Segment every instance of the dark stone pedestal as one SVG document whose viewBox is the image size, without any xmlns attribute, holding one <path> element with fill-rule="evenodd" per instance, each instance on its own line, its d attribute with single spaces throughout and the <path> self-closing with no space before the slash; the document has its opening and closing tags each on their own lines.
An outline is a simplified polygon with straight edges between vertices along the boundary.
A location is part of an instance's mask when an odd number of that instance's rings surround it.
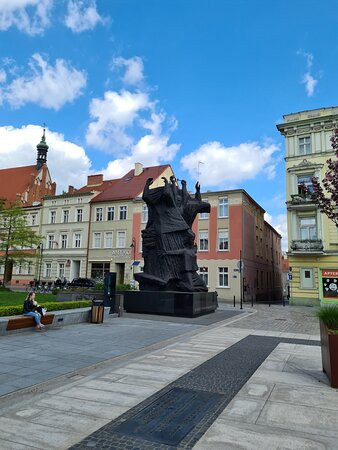
<svg viewBox="0 0 338 450">
<path fill-rule="evenodd" d="M 216 292 L 189 292 L 167 291 L 125 291 L 124 296 L 124 309 L 128 312 L 136 313 L 153 314 L 168 315 L 188 317 L 194 317 L 214 312 L 218 306 Z"/>
</svg>

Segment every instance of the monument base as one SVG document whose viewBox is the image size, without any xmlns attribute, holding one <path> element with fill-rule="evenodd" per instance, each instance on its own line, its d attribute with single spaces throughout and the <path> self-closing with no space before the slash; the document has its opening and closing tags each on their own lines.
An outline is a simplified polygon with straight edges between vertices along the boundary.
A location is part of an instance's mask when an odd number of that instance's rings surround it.
<svg viewBox="0 0 338 450">
<path fill-rule="evenodd" d="M 124 308 L 126 312 L 137 313 L 151 314 L 168 315 L 186 317 L 194 317 L 214 312 L 218 306 L 216 292 L 189 292 L 167 291 L 146 291 L 125 291 L 124 296 Z"/>
</svg>

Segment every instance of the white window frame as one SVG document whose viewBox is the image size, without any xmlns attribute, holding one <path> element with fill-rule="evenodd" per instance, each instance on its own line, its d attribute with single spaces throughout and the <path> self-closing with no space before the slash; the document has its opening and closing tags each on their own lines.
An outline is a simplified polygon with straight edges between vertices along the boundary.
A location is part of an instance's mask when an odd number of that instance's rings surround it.
<svg viewBox="0 0 338 450">
<path fill-rule="evenodd" d="M 76 213 L 76 221 L 78 222 L 82 222 L 83 220 L 83 208 L 77 208 Z"/>
<path fill-rule="evenodd" d="M 300 216 L 299 219 L 299 238 L 301 241 L 312 240 L 316 240 L 318 239 L 318 235 L 317 222 L 316 216 Z M 302 225 L 302 220 L 309 220 L 307 219 L 312 219 L 314 220 L 314 224 L 310 225 Z M 307 230 L 307 233 L 308 237 L 303 238 L 302 235 L 302 230 Z M 315 230 L 315 234 L 312 238 L 311 236 L 310 238 L 311 230 Z"/>
<path fill-rule="evenodd" d="M 105 248 L 113 248 L 113 232 L 111 231 L 107 232 L 105 232 Z M 108 239 L 109 236 L 109 241 Z"/>
<path fill-rule="evenodd" d="M 115 208 L 114 206 L 110 206 L 108 207 L 107 208 L 107 221 L 113 221 L 115 218 Z M 109 216 L 111 213 L 112 218 L 109 218 Z"/>
<path fill-rule="evenodd" d="M 50 234 L 48 235 L 47 236 L 47 249 L 52 249 L 54 248 L 55 236 L 54 234 Z"/>
<path fill-rule="evenodd" d="M 116 248 L 125 248 L 126 244 L 126 231 L 120 230 L 116 232 Z M 120 245 L 120 235 L 123 234 L 124 246 Z"/>
<path fill-rule="evenodd" d="M 31 226 L 35 226 L 36 224 L 37 215 L 36 214 L 32 214 L 31 217 Z"/>
<path fill-rule="evenodd" d="M 82 237 L 81 233 L 74 233 L 74 248 L 81 248 L 82 242 Z"/>
<path fill-rule="evenodd" d="M 68 234 L 61 234 L 60 237 L 60 245 L 61 249 L 66 249 L 68 246 Z M 66 239 L 63 238 L 66 237 Z"/>
<path fill-rule="evenodd" d="M 44 272 L 44 276 L 47 278 L 51 278 L 52 267 L 52 263 L 50 262 L 45 262 Z"/>
<path fill-rule="evenodd" d="M 32 262 L 28 262 L 27 267 L 27 274 L 30 275 L 32 274 L 33 263 Z"/>
<path fill-rule="evenodd" d="M 208 230 L 200 230 L 199 233 L 199 252 L 208 252 L 209 250 L 209 234 Z M 203 240 L 203 245 L 201 245 L 201 243 Z M 205 246 L 205 242 L 206 242 L 206 246 Z M 204 237 L 205 235 L 206 237 L 206 238 Z M 203 247 L 207 247 L 205 248 Z"/>
<path fill-rule="evenodd" d="M 56 223 L 56 215 L 57 211 L 55 210 L 51 210 L 49 214 L 49 223 L 52 224 Z"/>
<path fill-rule="evenodd" d="M 101 248 L 102 242 L 101 244 L 102 238 L 102 233 L 100 232 L 93 232 L 93 248 L 97 248 L 95 249 Z"/>
<path fill-rule="evenodd" d="M 198 272 L 201 277 L 202 278 L 204 282 L 207 281 L 206 284 L 207 288 L 209 285 L 209 274 L 208 267 L 204 266 L 203 267 L 199 267 L 199 271 Z M 202 270 L 202 269 L 206 269 L 207 270 Z M 206 277 L 206 280 L 205 279 Z"/>
<path fill-rule="evenodd" d="M 220 251 L 229 251 L 229 230 L 227 229 L 218 229 L 218 241 L 217 250 Z M 226 248 L 221 248 L 221 239 L 225 239 L 226 245 L 227 243 Z M 221 234 L 225 235 L 225 237 L 221 237 Z"/>
<path fill-rule="evenodd" d="M 199 214 L 199 219 L 201 220 L 205 220 L 209 219 L 209 213 L 205 212 Z M 203 198 L 202 201 L 204 202 L 208 202 L 208 199 L 207 198 Z"/>
<path fill-rule="evenodd" d="M 64 279 L 65 273 L 65 263 L 59 263 L 58 266 L 58 277 L 62 279 L 63 277 Z"/>
<path fill-rule="evenodd" d="M 127 205 L 121 205 L 119 208 L 119 220 L 127 220 L 127 213 L 128 209 Z"/>
<path fill-rule="evenodd" d="M 311 136 L 303 136 L 298 138 L 298 154 L 301 155 L 307 155 L 312 153 L 311 144 Z"/>
<path fill-rule="evenodd" d="M 223 267 L 218 267 L 218 288 L 229 288 L 229 268 L 227 267 L 221 266 Z M 223 281 L 225 280 L 225 276 L 227 276 L 227 284 L 221 284 L 220 279 L 221 281 L 221 275 L 223 275 Z"/>
<path fill-rule="evenodd" d="M 63 223 L 69 223 L 69 211 L 70 213 L 69 209 L 65 209 L 64 211 L 63 209 Z"/>
<path fill-rule="evenodd" d="M 219 197 L 218 200 L 218 218 L 228 218 L 229 214 L 229 203 L 227 195 L 226 197 Z M 225 210 L 227 211 L 224 211 Z"/>
<path fill-rule="evenodd" d="M 103 208 L 101 207 L 96 207 L 95 210 L 95 220 L 96 222 L 100 222 L 103 221 Z"/>
</svg>

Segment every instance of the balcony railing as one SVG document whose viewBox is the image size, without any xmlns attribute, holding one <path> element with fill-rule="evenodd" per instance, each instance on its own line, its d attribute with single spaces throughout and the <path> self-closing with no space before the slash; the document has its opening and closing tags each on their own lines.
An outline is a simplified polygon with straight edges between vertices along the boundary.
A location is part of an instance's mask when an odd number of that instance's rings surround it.
<svg viewBox="0 0 338 450">
<path fill-rule="evenodd" d="M 294 194 L 292 195 L 291 196 L 291 205 L 298 205 L 309 204 L 313 204 L 314 202 L 311 195 L 309 194 Z"/>
<path fill-rule="evenodd" d="M 323 251 L 323 244 L 321 239 L 316 239 L 318 240 L 293 240 L 291 244 L 291 249 L 294 251 L 315 252 L 319 252 Z"/>
</svg>

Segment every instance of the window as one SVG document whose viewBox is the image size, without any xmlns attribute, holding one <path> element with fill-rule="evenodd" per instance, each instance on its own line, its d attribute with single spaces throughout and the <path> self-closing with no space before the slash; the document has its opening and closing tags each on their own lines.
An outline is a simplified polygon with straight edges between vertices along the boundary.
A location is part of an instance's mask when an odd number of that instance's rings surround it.
<svg viewBox="0 0 338 450">
<path fill-rule="evenodd" d="M 83 198 L 79 197 L 77 200 L 78 203 L 82 203 L 83 202 Z"/>
<path fill-rule="evenodd" d="M 311 149 L 310 136 L 306 136 L 306 137 L 299 138 L 299 154 L 302 155 L 309 154 L 311 153 Z"/>
<path fill-rule="evenodd" d="M 219 219 L 220 218 L 228 217 L 228 198 L 226 197 L 222 198 L 219 198 L 218 215 Z"/>
<path fill-rule="evenodd" d="M 80 248 L 81 246 L 81 234 L 79 233 L 75 233 L 74 238 L 74 247 L 76 248 Z"/>
<path fill-rule="evenodd" d="M 102 221 L 103 219 L 103 208 L 101 207 L 97 208 L 96 209 L 95 220 L 98 221 Z"/>
<path fill-rule="evenodd" d="M 110 263 L 104 262 L 100 263 L 92 263 L 91 266 L 91 278 L 104 280 L 104 274 L 110 271 Z"/>
<path fill-rule="evenodd" d="M 65 204 L 69 204 L 70 200 L 69 199 L 65 199 L 64 202 Z"/>
<path fill-rule="evenodd" d="M 147 205 L 143 205 L 142 216 L 142 223 L 147 223 L 148 221 L 148 209 Z"/>
<path fill-rule="evenodd" d="M 126 236 L 126 232 L 124 231 L 118 231 L 117 234 L 117 245 L 115 245 L 119 248 L 124 248 L 125 246 Z"/>
<path fill-rule="evenodd" d="M 82 209 L 77 209 L 77 214 L 76 218 L 77 222 L 82 222 L 83 220 L 83 209 L 81 208 Z"/>
<path fill-rule="evenodd" d="M 51 276 L 51 263 L 45 263 L 45 276 L 46 278 L 50 278 Z"/>
<path fill-rule="evenodd" d="M 218 230 L 218 250 L 228 250 L 229 243 L 228 236 L 228 230 L 226 229 L 222 229 Z"/>
<path fill-rule="evenodd" d="M 228 282 L 228 268 L 226 267 L 220 267 L 218 268 L 219 272 L 219 287 L 229 287 Z"/>
<path fill-rule="evenodd" d="M 59 263 L 59 266 L 58 277 L 62 279 L 65 275 L 65 264 L 63 263 Z"/>
<path fill-rule="evenodd" d="M 209 217 L 209 213 L 200 213 L 199 218 L 203 220 L 204 219 L 208 219 Z M 206 198 L 201 200 L 204 202 L 208 202 L 208 199 Z"/>
<path fill-rule="evenodd" d="M 297 177 L 298 193 L 299 195 L 305 194 L 308 192 L 313 193 L 313 189 L 312 180 L 311 182 L 312 175 L 301 175 Z"/>
<path fill-rule="evenodd" d="M 66 248 L 67 248 L 68 235 L 66 234 L 62 234 L 61 237 L 61 248 L 65 249 Z"/>
<path fill-rule="evenodd" d="M 56 211 L 50 211 L 50 221 L 48 221 L 52 224 L 56 222 Z"/>
<path fill-rule="evenodd" d="M 69 210 L 63 210 L 63 223 L 68 223 L 69 221 Z"/>
<path fill-rule="evenodd" d="M 300 239 L 303 240 L 313 240 L 317 239 L 317 235 L 316 218 L 314 217 L 301 217 L 300 220 Z"/>
<path fill-rule="evenodd" d="M 200 231 L 199 234 L 199 251 L 208 251 L 208 231 Z"/>
<path fill-rule="evenodd" d="M 300 268 L 300 287 L 303 289 L 311 289 L 315 288 L 314 277 L 313 269 L 311 268 Z"/>
<path fill-rule="evenodd" d="M 113 234 L 112 232 L 106 232 L 105 235 L 105 248 L 112 248 L 113 242 L 112 244 Z"/>
<path fill-rule="evenodd" d="M 22 274 L 22 263 L 19 263 L 17 266 L 17 274 Z"/>
<path fill-rule="evenodd" d="M 114 219 L 114 207 L 108 207 L 107 210 L 107 220 L 109 221 L 113 221 Z"/>
<path fill-rule="evenodd" d="M 53 247 L 54 242 L 55 240 L 55 236 L 53 235 L 48 235 L 47 247 L 48 249 L 52 249 Z"/>
<path fill-rule="evenodd" d="M 208 285 L 208 267 L 200 267 L 199 270 L 199 274 L 205 283 L 207 287 Z"/>
<path fill-rule="evenodd" d="M 99 232 L 94 232 L 93 235 L 93 248 L 101 248 L 101 233 Z"/>
<path fill-rule="evenodd" d="M 120 206 L 119 213 L 119 219 L 122 220 L 126 220 L 127 218 L 127 206 Z"/>
<path fill-rule="evenodd" d="M 35 226 L 36 224 L 36 214 L 32 214 L 34 215 L 31 215 L 31 226 Z"/>
<path fill-rule="evenodd" d="M 56 200 L 52 200 L 51 204 L 54 205 L 58 204 L 57 203 Z"/>
</svg>

